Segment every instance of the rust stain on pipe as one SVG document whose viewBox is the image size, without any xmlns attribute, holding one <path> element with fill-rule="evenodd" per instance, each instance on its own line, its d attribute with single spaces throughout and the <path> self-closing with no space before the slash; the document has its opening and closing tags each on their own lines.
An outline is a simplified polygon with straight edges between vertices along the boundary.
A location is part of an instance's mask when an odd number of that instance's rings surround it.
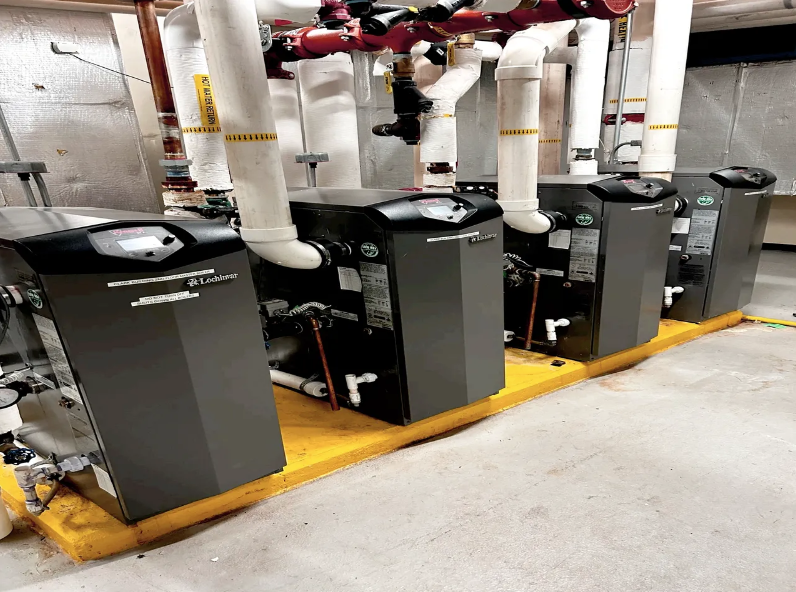
<svg viewBox="0 0 796 592">
<path fill-rule="evenodd" d="M 320 333 L 321 327 L 318 319 L 311 316 L 310 321 L 316 340 L 325 376 L 329 396 L 329 400 L 332 410 L 335 411 L 339 410 L 339 405 L 337 400 L 337 396 L 335 391 L 329 366 L 326 356 L 322 338 Z"/>
</svg>

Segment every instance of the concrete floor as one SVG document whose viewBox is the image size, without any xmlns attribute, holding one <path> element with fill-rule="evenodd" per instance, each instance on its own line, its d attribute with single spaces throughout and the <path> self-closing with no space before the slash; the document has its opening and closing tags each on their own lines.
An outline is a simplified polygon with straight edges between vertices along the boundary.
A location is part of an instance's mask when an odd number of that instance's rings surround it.
<svg viewBox="0 0 796 592">
<path fill-rule="evenodd" d="M 742 310 L 746 315 L 764 317 L 774 319 L 796 321 L 794 314 L 796 310 L 796 252 L 767 250 L 761 253 L 761 260 L 758 270 L 752 302 Z"/>
<path fill-rule="evenodd" d="M 12 538 L 0 543 L 0 590 L 135 592 L 313 591 L 538 591 L 542 592 L 617 591 L 671 592 L 796 591 L 796 330 L 745 324 L 668 351 L 629 370 L 562 390 L 449 435 L 358 465 L 218 521 L 189 530 L 136 553 L 77 566 L 20 524 Z"/>
</svg>

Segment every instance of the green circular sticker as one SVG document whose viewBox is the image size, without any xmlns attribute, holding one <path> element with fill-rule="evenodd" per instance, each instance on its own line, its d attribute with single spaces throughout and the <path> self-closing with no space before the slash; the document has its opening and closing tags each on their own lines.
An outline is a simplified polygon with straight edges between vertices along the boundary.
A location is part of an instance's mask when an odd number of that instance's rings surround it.
<svg viewBox="0 0 796 592">
<path fill-rule="evenodd" d="M 379 251 L 378 247 L 375 244 L 368 242 L 361 244 L 361 252 L 367 257 L 375 257 L 378 255 Z"/>
<path fill-rule="evenodd" d="M 590 214 L 581 213 L 576 216 L 576 223 L 582 226 L 588 226 L 592 224 L 594 220 L 593 216 Z"/>
<path fill-rule="evenodd" d="M 43 308 L 43 301 L 38 291 L 30 288 L 27 292 L 28 300 L 35 308 L 39 309 Z"/>
<path fill-rule="evenodd" d="M 697 198 L 697 203 L 702 206 L 709 206 L 713 204 L 714 204 L 715 199 L 711 196 L 701 196 Z"/>
</svg>

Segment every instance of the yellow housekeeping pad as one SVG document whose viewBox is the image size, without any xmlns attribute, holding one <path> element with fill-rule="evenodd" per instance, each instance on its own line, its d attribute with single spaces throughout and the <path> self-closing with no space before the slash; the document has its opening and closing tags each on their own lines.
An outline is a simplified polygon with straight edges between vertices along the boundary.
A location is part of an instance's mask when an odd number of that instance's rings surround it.
<svg viewBox="0 0 796 592">
<path fill-rule="evenodd" d="M 567 361 L 563 367 L 552 367 L 553 358 L 539 354 L 507 349 L 506 372 L 506 388 L 494 396 L 405 427 L 388 424 L 349 410 L 331 411 L 326 403 L 280 388 L 275 389 L 277 406 L 288 462 L 283 472 L 265 477 L 220 495 L 173 510 L 130 526 L 120 523 L 100 508 L 77 494 L 65 489 L 55 497 L 48 511 L 39 517 L 29 517 L 25 511 L 23 494 L 16 484 L 11 466 L 0 466 L 0 485 L 3 497 L 13 511 L 30 519 L 40 531 L 58 543 L 69 555 L 78 560 L 97 559 L 137 547 L 177 530 L 203 522 L 273 496 L 345 467 L 474 422 L 534 398 L 585 379 L 621 369 L 668 348 L 742 322 L 741 312 L 727 314 L 698 325 L 664 320 L 658 337 L 648 344 L 590 363 Z"/>
</svg>

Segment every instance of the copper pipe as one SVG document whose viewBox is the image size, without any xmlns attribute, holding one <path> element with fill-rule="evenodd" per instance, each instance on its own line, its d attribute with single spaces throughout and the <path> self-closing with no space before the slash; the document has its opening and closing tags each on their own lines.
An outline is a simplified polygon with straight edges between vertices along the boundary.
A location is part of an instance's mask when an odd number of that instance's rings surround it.
<svg viewBox="0 0 796 592">
<path fill-rule="evenodd" d="M 321 334 L 320 335 L 321 326 L 317 318 L 313 317 L 309 318 L 316 340 L 325 376 L 329 396 L 329 400 L 332 410 L 335 411 L 339 410 L 339 406 L 336 393 L 334 387 L 330 370 L 326 356 Z"/>
<path fill-rule="evenodd" d="M 541 276 L 539 273 L 535 272 L 528 272 L 534 278 L 533 294 L 530 311 L 524 346 L 525 350 L 530 351 L 532 348 L 532 335 L 534 326 Z"/>
<path fill-rule="evenodd" d="M 171 164 L 163 163 L 167 173 L 167 181 L 163 183 L 166 189 L 180 191 L 192 191 L 198 184 L 191 178 L 188 168 L 188 162 L 183 146 L 181 130 L 177 116 L 158 25 L 154 0 L 135 0 L 135 7 L 154 99 L 163 143 L 166 161 L 182 161 Z"/>
<path fill-rule="evenodd" d="M 135 14 L 135 8 L 131 2 L 123 0 L 0 0 L 0 6 L 13 6 L 29 8 L 39 8 L 88 12 Z M 167 15 L 169 11 L 183 4 L 182 0 L 156 0 L 155 4 L 157 15 L 162 16 Z"/>
</svg>

